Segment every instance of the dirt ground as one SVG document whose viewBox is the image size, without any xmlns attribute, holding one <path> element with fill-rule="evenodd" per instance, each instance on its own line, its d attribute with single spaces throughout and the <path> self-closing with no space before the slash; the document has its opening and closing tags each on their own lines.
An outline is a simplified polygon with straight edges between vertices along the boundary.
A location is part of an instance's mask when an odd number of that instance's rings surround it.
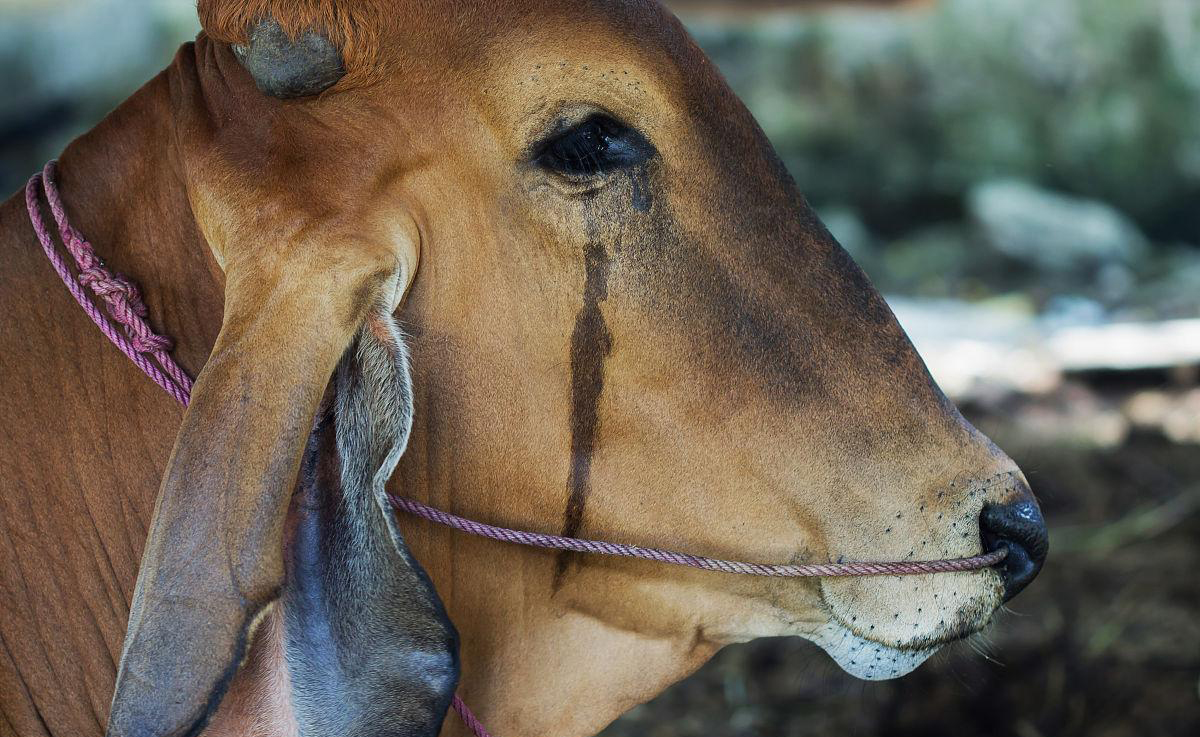
<svg viewBox="0 0 1200 737">
<path fill-rule="evenodd" d="M 768 640 L 727 648 L 697 674 L 646 705 L 634 709 L 604 732 L 605 737 L 891 736 L 1014 735 L 1018 737 L 1189 737 L 1200 734 L 1200 467 L 1200 446 L 1173 443 L 1159 432 L 1133 430 L 1114 447 L 1102 447 L 1066 433 L 1048 439 L 1045 430 L 1061 413 L 1062 397 L 965 410 L 969 417 L 1021 464 L 1040 499 L 1051 530 L 1051 556 L 1042 574 L 982 636 L 943 652 L 909 676 L 892 682 L 866 683 L 845 675 L 818 648 L 796 638 Z"/>
</svg>

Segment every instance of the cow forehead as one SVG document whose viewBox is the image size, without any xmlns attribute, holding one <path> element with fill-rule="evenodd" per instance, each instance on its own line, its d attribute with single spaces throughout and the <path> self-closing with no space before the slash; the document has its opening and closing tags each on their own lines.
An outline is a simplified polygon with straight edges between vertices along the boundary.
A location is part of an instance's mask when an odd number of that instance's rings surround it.
<svg viewBox="0 0 1200 737">
<path fill-rule="evenodd" d="M 609 115 L 640 131 L 666 154 L 687 143 L 681 135 L 695 116 L 695 99 L 712 99 L 701 91 L 724 86 L 716 71 L 669 16 L 652 20 L 659 25 L 653 32 L 634 33 L 623 22 L 616 24 L 595 7 L 578 19 L 556 8 L 526 22 L 498 21 L 482 35 L 477 26 L 453 35 L 444 22 L 438 33 L 451 34 L 434 42 L 426 38 L 395 42 L 402 47 L 387 63 L 377 83 L 363 90 L 346 90 L 346 97 L 365 102 L 356 119 L 377 121 L 364 135 L 378 141 L 382 125 L 395 126 L 395 144 L 406 151 L 423 151 L 437 161 L 454 152 L 508 162 L 529 161 L 532 146 L 596 113 Z"/>
<path fill-rule="evenodd" d="M 246 44 L 252 29 L 270 17 L 289 38 L 299 38 L 309 31 L 322 35 L 341 51 L 347 72 L 345 88 L 376 82 L 397 65 L 419 60 L 429 67 L 463 68 L 475 64 L 485 47 L 520 56 L 526 51 L 521 42 L 536 33 L 543 42 L 556 42 L 581 52 L 609 45 L 621 38 L 643 47 L 656 46 L 681 50 L 691 45 L 676 19 L 657 2 L 642 0 L 473 0 L 356 0 L 353 4 L 331 0 L 197 0 L 198 13 L 205 32 L 216 41 Z"/>
<path fill-rule="evenodd" d="M 378 42 L 383 48 L 378 62 L 389 79 L 397 83 L 425 82 L 456 87 L 463 83 L 493 92 L 528 96 L 531 89 L 546 89 L 567 93 L 588 87 L 620 93 L 653 92 L 636 88 L 656 79 L 661 84 L 678 80 L 682 62 L 703 57 L 678 22 L 655 2 L 532 2 L 517 0 L 511 2 L 451 3 L 444 13 L 433 12 L 427 20 L 389 18 Z"/>
</svg>

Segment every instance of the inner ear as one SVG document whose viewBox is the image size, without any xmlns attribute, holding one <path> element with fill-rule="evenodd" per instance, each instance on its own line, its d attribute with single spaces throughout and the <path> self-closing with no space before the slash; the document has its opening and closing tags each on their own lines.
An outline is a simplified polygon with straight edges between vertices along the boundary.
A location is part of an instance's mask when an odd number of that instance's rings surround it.
<svg viewBox="0 0 1200 737">
<path fill-rule="evenodd" d="M 316 95 L 332 86 L 346 74 L 341 53 L 327 37 L 311 30 L 306 30 L 295 38 L 290 37 L 274 18 L 267 17 L 260 20 L 248 33 L 249 41 L 246 45 L 234 44 L 232 48 L 235 55 L 251 75 L 260 91 L 269 96 L 280 98 L 295 98 Z"/>
<path fill-rule="evenodd" d="M 369 319 L 336 369 L 333 410 L 312 434 L 293 509 L 296 519 L 287 549 L 288 582 L 282 600 L 285 622 L 285 647 L 294 711 L 301 735 L 371 737 L 376 735 L 436 737 L 458 680 L 457 637 L 428 578 L 411 554 L 397 528 L 384 486 L 406 445 L 413 407 L 408 361 L 402 339 L 390 315 L 380 310 Z"/>
</svg>

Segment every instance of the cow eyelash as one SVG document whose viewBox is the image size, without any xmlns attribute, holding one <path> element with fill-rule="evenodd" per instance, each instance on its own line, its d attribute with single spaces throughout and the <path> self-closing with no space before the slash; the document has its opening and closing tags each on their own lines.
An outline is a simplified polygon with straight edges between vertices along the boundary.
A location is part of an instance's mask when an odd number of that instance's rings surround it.
<svg viewBox="0 0 1200 737">
<path fill-rule="evenodd" d="M 649 143 L 640 133 L 606 115 L 595 115 L 565 131 L 556 134 L 542 144 L 534 160 L 541 167 L 574 178 L 589 178 L 637 165 L 647 160 L 653 153 L 653 149 Z"/>
</svg>

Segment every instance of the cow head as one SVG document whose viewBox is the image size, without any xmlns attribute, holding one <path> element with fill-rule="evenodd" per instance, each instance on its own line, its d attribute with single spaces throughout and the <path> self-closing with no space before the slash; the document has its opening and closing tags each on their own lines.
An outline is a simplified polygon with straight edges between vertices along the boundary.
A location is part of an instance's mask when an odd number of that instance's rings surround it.
<svg viewBox="0 0 1200 737">
<path fill-rule="evenodd" d="M 197 388 L 168 473 L 147 560 L 163 581 L 173 551 L 153 545 L 183 536 L 194 547 L 221 543 L 208 568 L 187 570 L 231 596 L 190 647 L 213 641 L 204 676 L 227 673 L 257 611 L 275 598 L 283 579 L 284 514 L 319 405 L 338 361 L 355 339 L 388 343 L 395 309 L 410 332 L 421 460 L 399 462 L 399 489 L 443 487 L 459 510 L 497 521 L 762 562 L 927 559 L 966 556 L 1003 544 L 1011 551 L 1002 569 L 902 578 L 764 580 L 546 555 L 545 594 L 618 626 L 653 632 L 688 632 L 717 644 L 782 633 L 809 637 L 854 675 L 879 679 L 906 673 L 941 645 L 981 629 L 998 606 L 1033 577 L 1045 555 L 1045 530 L 1025 480 L 1012 461 L 967 423 L 939 391 L 882 298 L 814 216 L 751 116 L 674 18 L 655 5 L 639 2 L 264 2 L 199 4 L 208 36 L 181 55 L 172 74 L 181 166 L 196 216 L 227 281 L 225 327 Z M 180 522 L 208 513 L 214 502 L 224 516 L 199 539 Z"/>
</svg>

